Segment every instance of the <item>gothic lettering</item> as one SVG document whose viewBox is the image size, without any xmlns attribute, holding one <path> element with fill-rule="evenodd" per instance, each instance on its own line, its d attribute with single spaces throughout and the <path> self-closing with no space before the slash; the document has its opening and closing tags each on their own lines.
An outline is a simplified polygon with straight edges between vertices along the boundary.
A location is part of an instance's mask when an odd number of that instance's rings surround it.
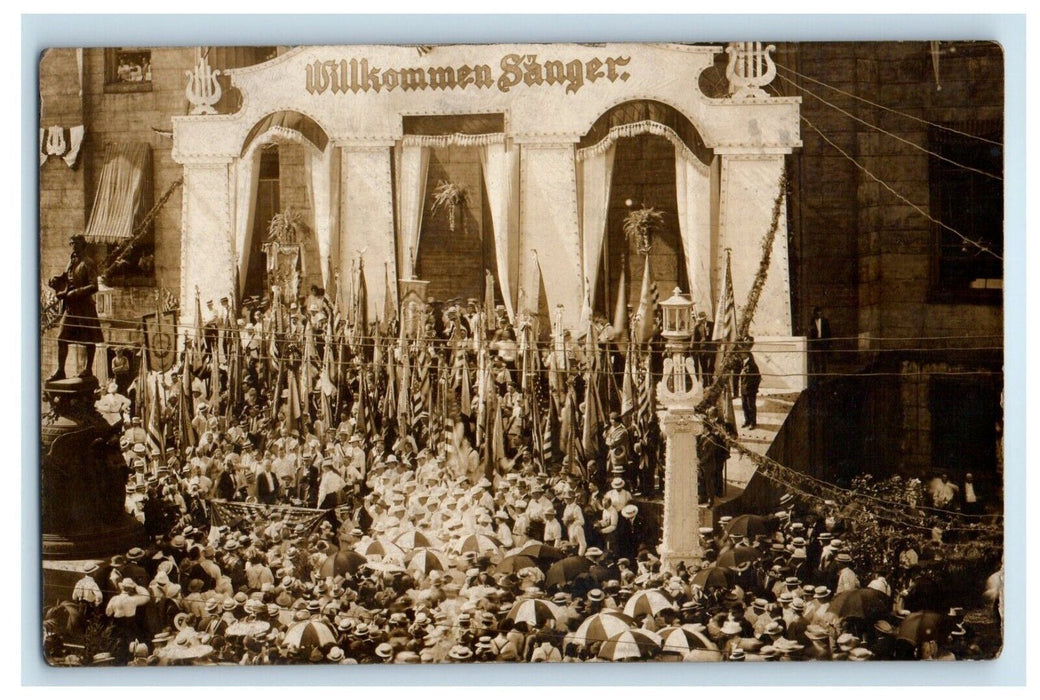
<svg viewBox="0 0 1040 700">
<path fill-rule="evenodd" d="M 399 88 L 407 91 L 467 89 L 471 87 L 484 90 L 496 87 L 505 94 L 520 83 L 532 88 L 543 86 L 563 86 L 567 95 L 577 93 L 585 84 L 603 80 L 613 82 L 630 80 L 630 72 L 618 69 L 629 65 L 631 57 L 623 56 L 564 61 L 558 59 L 540 60 L 537 54 L 508 54 L 501 59 L 497 79 L 491 66 L 487 64 L 384 69 L 369 65 L 368 59 L 316 60 L 305 65 L 305 89 L 311 94 L 322 94 L 327 91 L 336 94 L 389 91 Z"/>
</svg>

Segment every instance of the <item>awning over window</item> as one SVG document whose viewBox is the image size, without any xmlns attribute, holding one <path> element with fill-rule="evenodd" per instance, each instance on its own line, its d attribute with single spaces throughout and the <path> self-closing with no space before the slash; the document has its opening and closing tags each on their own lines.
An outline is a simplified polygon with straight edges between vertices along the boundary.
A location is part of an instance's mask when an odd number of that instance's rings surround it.
<svg viewBox="0 0 1040 700">
<path fill-rule="evenodd" d="M 117 243 L 131 238 L 135 222 L 151 197 L 151 149 L 148 143 L 129 143 L 125 144 L 112 144 L 107 147 L 105 159 L 85 236 L 88 242 L 108 244 Z"/>
</svg>

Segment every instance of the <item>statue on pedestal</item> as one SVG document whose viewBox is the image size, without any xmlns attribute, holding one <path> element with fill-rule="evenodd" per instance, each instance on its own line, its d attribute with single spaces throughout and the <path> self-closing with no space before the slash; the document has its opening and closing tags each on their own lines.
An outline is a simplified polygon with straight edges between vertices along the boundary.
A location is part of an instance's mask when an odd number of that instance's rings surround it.
<svg viewBox="0 0 1040 700">
<path fill-rule="evenodd" d="M 92 367 L 97 344 L 104 341 L 94 297 L 98 289 L 96 266 L 86 254 L 86 238 L 79 234 L 69 239 L 72 250 L 67 270 L 63 274 L 52 277 L 48 284 L 55 292 L 62 305 L 61 323 L 58 338 L 58 366 L 50 381 L 66 379 L 65 366 L 70 344 L 84 345 L 86 351 L 86 364 L 79 377 L 93 377 Z"/>
</svg>

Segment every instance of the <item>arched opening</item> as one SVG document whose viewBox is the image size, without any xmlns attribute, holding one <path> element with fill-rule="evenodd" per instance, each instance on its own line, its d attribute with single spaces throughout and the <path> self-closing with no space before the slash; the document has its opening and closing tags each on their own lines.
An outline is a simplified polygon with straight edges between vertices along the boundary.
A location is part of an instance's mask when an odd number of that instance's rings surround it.
<svg viewBox="0 0 1040 700">
<path fill-rule="evenodd" d="M 609 317 L 613 313 L 623 264 L 626 271 L 628 304 L 633 308 L 638 305 L 644 271 L 643 256 L 638 250 L 636 241 L 626 240 L 623 222 L 631 210 L 646 207 L 660 210 L 663 219 L 651 238 L 650 272 L 662 298 L 669 296 L 674 288 L 690 292 L 690 276 L 687 266 L 683 227 L 680 217 L 686 214 L 686 182 L 678 183 L 679 171 L 687 160 L 706 173 L 715 156 L 704 144 L 695 126 L 675 108 L 657 101 L 640 100 L 619 104 L 601 116 L 579 143 L 579 157 L 612 147 L 612 158 L 607 166 L 609 189 L 602 246 L 599 251 L 595 286 L 591 293 L 594 311 Z M 706 228 L 695 235 L 710 236 L 710 231 Z"/>
<path fill-rule="evenodd" d="M 242 298 L 263 297 L 270 292 L 269 270 L 262 246 L 267 240 L 272 217 L 291 209 L 297 217 L 297 240 L 300 245 L 300 289 L 302 294 L 313 284 L 324 286 L 319 226 L 329 226 L 328 196 L 330 171 L 325 163 L 329 144 L 328 135 L 314 120 L 298 112 L 284 111 L 271 114 L 256 123 L 245 140 L 238 166 L 237 234 L 239 249 L 239 282 Z"/>
</svg>

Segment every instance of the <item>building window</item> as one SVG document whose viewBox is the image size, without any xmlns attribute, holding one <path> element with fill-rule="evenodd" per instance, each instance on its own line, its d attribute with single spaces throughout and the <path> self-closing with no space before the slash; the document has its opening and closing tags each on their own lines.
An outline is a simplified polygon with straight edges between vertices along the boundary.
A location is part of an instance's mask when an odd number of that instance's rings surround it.
<svg viewBox="0 0 1040 700">
<path fill-rule="evenodd" d="M 152 87 L 151 62 L 151 50 L 129 47 L 105 48 L 105 92 L 136 92 L 151 91 Z"/>
<path fill-rule="evenodd" d="M 1003 200 L 1003 180 L 1003 164 L 1002 123 L 997 120 L 983 122 L 955 123 L 946 126 L 963 133 L 932 127 L 929 136 L 930 150 L 948 160 L 930 157 L 931 214 L 934 218 L 1002 257 L 1004 233 Z M 1000 302 L 1002 298 L 1003 261 L 941 226 L 935 225 L 935 246 L 933 272 L 933 298 L 939 302 Z"/>
</svg>

